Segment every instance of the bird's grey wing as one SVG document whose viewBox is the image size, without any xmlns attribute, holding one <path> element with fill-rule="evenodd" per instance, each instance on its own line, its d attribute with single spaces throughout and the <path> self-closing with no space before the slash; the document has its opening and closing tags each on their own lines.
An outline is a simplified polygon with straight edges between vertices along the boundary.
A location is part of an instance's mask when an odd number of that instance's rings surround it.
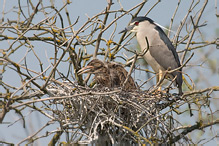
<svg viewBox="0 0 219 146">
<path fill-rule="evenodd" d="M 170 69 L 174 69 L 178 67 L 178 65 L 171 51 L 167 49 L 168 48 L 164 45 L 154 45 L 149 47 L 149 51 L 151 55 L 161 67 L 162 67 L 166 70 L 170 67 L 172 68 Z"/>
<path fill-rule="evenodd" d="M 177 61 L 174 56 L 172 52 L 169 49 L 168 50 L 166 45 L 161 45 L 157 46 L 151 46 L 149 49 L 151 55 L 158 63 L 158 64 L 166 70 L 170 67 L 172 68 L 170 69 L 174 69 L 179 67 L 180 66 L 177 62 Z M 170 73 L 174 76 L 173 77 L 177 76 L 176 81 L 177 84 L 181 91 L 182 81 L 182 76 L 181 69 L 178 71 L 174 71 L 176 72 Z"/>
<path fill-rule="evenodd" d="M 168 67 L 171 67 L 171 69 L 174 69 L 180 66 L 179 58 L 177 53 L 174 47 L 167 36 L 166 35 L 163 31 L 162 29 L 157 26 L 155 29 L 159 29 L 159 35 L 154 37 L 160 38 L 160 40 L 154 39 L 155 40 L 148 45 L 150 45 L 149 50 L 151 55 L 164 69 L 168 69 Z"/>
<path fill-rule="evenodd" d="M 159 38 L 163 41 L 162 45 L 159 47 L 163 47 L 165 48 L 164 51 L 166 52 L 168 50 L 170 54 L 167 55 L 171 55 L 171 58 L 171 59 L 177 63 L 177 67 L 181 66 L 180 63 L 178 55 L 175 48 L 174 47 L 171 42 L 162 29 L 158 26 L 156 26 L 155 29 L 158 30 L 159 34 Z M 159 51 L 160 50 L 163 49 L 158 47 Z M 173 57 L 175 58 L 172 59 L 172 57 Z M 163 61 L 162 59 L 161 63 Z"/>
<path fill-rule="evenodd" d="M 154 40 L 155 41 L 151 43 L 149 49 L 151 55 L 158 63 L 161 66 L 165 69 L 168 69 L 170 66 L 172 70 L 173 69 L 180 67 L 180 63 L 178 55 L 174 47 L 167 36 L 166 35 L 161 28 L 157 26 L 155 29 L 159 29 L 159 36 L 155 36 L 161 39 L 163 41 L 157 42 L 155 38 Z M 174 76 L 178 75 L 177 76 L 177 83 L 180 87 L 182 83 L 182 77 L 181 68 L 180 71 L 174 72 L 171 74 Z"/>
</svg>

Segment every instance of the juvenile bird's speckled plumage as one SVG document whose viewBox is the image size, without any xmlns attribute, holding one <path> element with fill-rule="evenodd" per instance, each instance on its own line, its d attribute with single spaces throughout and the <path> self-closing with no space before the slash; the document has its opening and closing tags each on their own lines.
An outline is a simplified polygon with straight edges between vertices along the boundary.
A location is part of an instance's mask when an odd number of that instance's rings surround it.
<svg viewBox="0 0 219 146">
<path fill-rule="evenodd" d="M 103 62 L 97 59 L 95 59 L 93 60 L 87 64 L 88 65 L 80 70 L 79 69 L 79 74 L 86 73 L 90 73 L 94 74 L 94 79 L 97 84 L 101 87 L 115 88 L 122 87 L 124 82 L 126 79 L 128 73 L 120 64 L 113 62 Z M 124 86 L 124 90 L 132 90 L 136 89 L 136 86 L 132 77 L 129 77 L 128 82 Z"/>
</svg>

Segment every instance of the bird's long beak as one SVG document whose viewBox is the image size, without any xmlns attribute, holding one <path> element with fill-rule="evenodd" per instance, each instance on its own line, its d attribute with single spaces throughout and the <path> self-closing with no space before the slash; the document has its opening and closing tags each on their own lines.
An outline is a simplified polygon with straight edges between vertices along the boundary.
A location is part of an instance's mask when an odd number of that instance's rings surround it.
<svg viewBox="0 0 219 146">
<path fill-rule="evenodd" d="M 77 72 L 79 76 L 80 75 L 84 73 L 88 73 L 95 67 L 91 66 L 88 66 L 84 67 Z"/>
<path fill-rule="evenodd" d="M 133 29 L 134 25 L 130 25 L 128 26 L 123 30 L 120 32 L 119 33 L 119 34 L 125 32 L 127 32 Z"/>
</svg>

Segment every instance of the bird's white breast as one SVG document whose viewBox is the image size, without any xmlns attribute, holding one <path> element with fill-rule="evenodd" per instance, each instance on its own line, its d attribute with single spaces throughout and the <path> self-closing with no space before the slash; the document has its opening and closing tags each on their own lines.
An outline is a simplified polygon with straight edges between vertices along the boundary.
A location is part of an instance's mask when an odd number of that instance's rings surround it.
<svg viewBox="0 0 219 146">
<path fill-rule="evenodd" d="M 144 56 L 144 58 L 148 64 L 152 67 L 152 68 L 157 74 L 159 71 L 159 69 L 164 70 L 157 62 L 151 55 L 149 50 Z"/>
<path fill-rule="evenodd" d="M 154 26 L 151 24 L 149 24 L 148 22 L 144 22 L 142 23 L 146 23 L 148 24 L 145 24 L 141 26 L 140 24 L 139 29 L 140 30 L 142 31 L 138 31 L 136 35 L 137 39 L 138 42 L 140 46 L 142 51 L 145 49 L 146 49 L 147 45 L 147 41 L 146 41 L 145 37 L 147 37 L 149 45 L 149 49 L 145 55 L 144 54 L 144 58 L 148 64 L 152 67 L 153 70 L 157 73 L 158 73 L 160 68 L 160 70 L 164 70 L 164 68 L 159 65 L 156 60 L 152 57 L 150 53 L 150 49 L 153 49 L 153 47 L 157 47 L 152 45 L 152 41 L 154 40 L 154 37 L 158 37 L 155 35 L 160 35 L 154 30 Z M 149 27 L 144 27 L 147 26 Z M 145 28 L 140 28 L 143 27 Z M 148 35 L 145 35 L 146 34 Z"/>
</svg>

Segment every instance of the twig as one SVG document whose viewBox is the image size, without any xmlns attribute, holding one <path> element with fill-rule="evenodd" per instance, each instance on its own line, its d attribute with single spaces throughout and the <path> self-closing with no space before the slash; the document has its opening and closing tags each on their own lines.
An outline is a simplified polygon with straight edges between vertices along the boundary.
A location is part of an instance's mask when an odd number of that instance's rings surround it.
<svg viewBox="0 0 219 146">
<path fill-rule="evenodd" d="M 0 124 L 2 122 L 6 114 L 9 110 L 10 108 L 9 107 L 11 104 L 12 99 L 13 101 L 13 96 L 21 89 L 29 83 L 35 79 L 40 76 L 50 68 L 50 66 L 48 66 L 46 70 L 45 68 L 45 71 L 41 73 L 33 78 L 32 78 L 27 82 L 24 84 L 13 93 L 11 94 L 10 98 L 9 98 L 7 103 L 3 109 L 2 113 L 0 115 Z"/>
<path fill-rule="evenodd" d="M 192 95 L 196 94 L 200 94 L 208 91 L 212 92 L 213 91 L 219 91 L 219 86 L 214 86 L 212 87 L 211 87 L 199 90 L 192 91 L 186 92 L 182 95 L 182 98 Z"/>
<path fill-rule="evenodd" d="M 120 90 L 113 90 L 115 91 L 107 92 L 103 92 L 105 93 L 99 92 L 91 92 L 76 94 L 68 96 L 54 97 L 52 97 L 41 99 L 36 100 L 32 101 L 25 102 L 21 104 L 13 106 L 10 106 L 10 109 L 12 109 L 25 105 L 33 103 L 45 101 L 49 100 L 62 99 L 72 98 L 74 97 L 88 95 L 105 95 L 117 93 L 122 91 Z"/>
<path fill-rule="evenodd" d="M 184 60 L 187 53 L 187 50 L 189 46 L 194 34 L 196 30 L 200 19 L 206 6 L 208 2 L 208 0 L 205 0 L 205 2 L 202 8 L 199 13 L 199 15 L 194 25 L 194 27 L 187 42 L 185 49 L 186 47 L 186 49 L 182 57 L 181 62 L 182 64 Z"/>
<path fill-rule="evenodd" d="M 172 28 L 173 21 L 175 17 L 181 2 L 181 0 L 178 0 L 178 3 L 171 19 L 171 20 L 170 24 L 168 29 L 169 29 L 168 33 L 167 37 L 168 35 L 168 39 L 170 37 L 170 33 Z"/>
<path fill-rule="evenodd" d="M 219 120 L 218 119 L 212 122 L 207 124 L 203 124 L 203 122 L 202 121 L 196 122 L 198 123 L 192 126 L 188 126 L 186 129 L 173 139 L 171 141 L 170 139 L 170 144 L 172 144 L 178 141 L 182 138 L 182 136 L 186 135 L 194 130 L 201 129 L 211 126 L 217 124 L 219 124 Z"/>
<path fill-rule="evenodd" d="M 35 136 L 46 127 L 49 126 L 49 125 L 54 123 L 54 121 L 50 121 L 48 122 L 38 130 L 38 131 L 24 139 L 17 144 L 18 145 L 19 145 L 24 142 L 34 137 Z"/>
<path fill-rule="evenodd" d="M 131 75 L 133 69 L 137 60 L 138 56 L 144 56 L 147 52 L 149 49 L 149 45 L 147 37 L 145 37 L 146 45 L 147 43 L 147 48 L 146 48 L 142 51 L 143 52 L 138 54 L 136 53 L 133 61 L 130 69 L 126 78 L 126 79 L 123 84 L 122 88 L 124 88 L 128 80 Z"/>
</svg>

